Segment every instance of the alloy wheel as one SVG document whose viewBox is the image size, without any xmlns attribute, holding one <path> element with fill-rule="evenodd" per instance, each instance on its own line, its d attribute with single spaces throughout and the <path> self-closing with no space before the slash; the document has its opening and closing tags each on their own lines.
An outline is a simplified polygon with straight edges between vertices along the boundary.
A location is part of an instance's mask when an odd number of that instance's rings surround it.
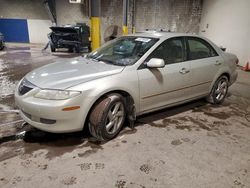
<svg viewBox="0 0 250 188">
<path fill-rule="evenodd" d="M 228 86 L 226 81 L 224 80 L 220 80 L 216 88 L 215 92 L 215 96 L 218 101 L 221 101 L 225 96 L 226 95 Z"/>
<path fill-rule="evenodd" d="M 105 125 L 106 129 L 106 130 L 109 134 L 113 134 L 117 132 L 122 125 L 123 124 L 123 120 L 125 115 L 125 111 L 124 106 L 121 102 L 115 102 L 111 108 L 110 108 L 107 116 Z"/>
</svg>

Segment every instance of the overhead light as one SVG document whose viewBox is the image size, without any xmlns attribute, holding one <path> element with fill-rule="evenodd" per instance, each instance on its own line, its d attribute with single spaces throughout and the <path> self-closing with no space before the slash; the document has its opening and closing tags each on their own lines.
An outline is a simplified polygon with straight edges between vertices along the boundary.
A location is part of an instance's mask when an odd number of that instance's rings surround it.
<svg viewBox="0 0 250 188">
<path fill-rule="evenodd" d="M 84 0 L 69 0 L 69 3 L 73 3 L 78 4 L 84 3 Z"/>
</svg>

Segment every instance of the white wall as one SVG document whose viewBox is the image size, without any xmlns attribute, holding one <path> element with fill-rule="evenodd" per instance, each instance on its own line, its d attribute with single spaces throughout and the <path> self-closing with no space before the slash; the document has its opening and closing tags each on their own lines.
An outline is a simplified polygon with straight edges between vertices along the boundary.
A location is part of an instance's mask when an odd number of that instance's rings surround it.
<svg viewBox="0 0 250 188">
<path fill-rule="evenodd" d="M 250 0 L 204 0 L 203 8 L 200 26 L 200 34 L 210 39 L 218 45 L 227 48 L 227 52 L 233 53 L 237 55 L 239 59 L 240 65 L 245 65 L 249 61 L 250 63 L 250 10 L 249 12 L 250 4 Z"/>
<path fill-rule="evenodd" d="M 48 39 L 47 34 L 51 32 L 52 31 L 48 28 L 51 26 L 52 26 L 52 22 L 49 20 L 42 20 L 32 19 L 28 19 L 27 21 L 28 25 L 28 29 L 29 35 L 30 43 L 47 43 L 48 41 Z"/>
<path fill-rule="evenodd" d="M 49 17 L 47 12 L 43 3 L 45 1 L 41 0 L 0 0 L 0 17 L 3 18 L 9 18 L 28 19 L 49 19 Z"/>
<path fill-rule="evenodd" d="M 82 23 L 80 22 L 88 23 L 89 21 L 89 20 L 88 13 L 89 15 L 88 8 L 88 1 L 82 1 L 85 3 L 81 4 L 73 3 L 69 3 L 69 0 L 56 0 L 56 11 L 57 23 L 59 26 L 69 24 L 76 24 L 77 22 Z"/>
</svg>

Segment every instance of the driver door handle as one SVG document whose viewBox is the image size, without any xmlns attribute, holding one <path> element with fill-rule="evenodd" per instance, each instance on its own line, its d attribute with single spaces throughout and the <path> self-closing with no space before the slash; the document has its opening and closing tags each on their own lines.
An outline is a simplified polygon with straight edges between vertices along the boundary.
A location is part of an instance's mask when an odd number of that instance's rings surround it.
<svg viewBox="0 0 250 188">
<path fill-rule="evenodd" d="M 215 63 L 215 65 L 221 65 L 222 64 L 218 59 Z"/>
<path fill-rule="evenodd" d="M 191 72 L 185 68 L 183 68 L 179 71 L 181 74 L 185 74 Z"/>
</svg>

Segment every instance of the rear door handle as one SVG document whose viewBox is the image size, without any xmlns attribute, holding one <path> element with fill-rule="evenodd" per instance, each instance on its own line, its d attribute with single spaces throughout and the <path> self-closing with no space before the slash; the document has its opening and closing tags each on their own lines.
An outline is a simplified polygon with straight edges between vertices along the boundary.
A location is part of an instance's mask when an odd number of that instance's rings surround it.
<svg viewBox="0 0 250 188">
<path fill-rule="evenodd" d="M 179 71 L 181 74 L 185 74 L 191 72 L 185 68 L 183 68 Z"/>
</svg>

